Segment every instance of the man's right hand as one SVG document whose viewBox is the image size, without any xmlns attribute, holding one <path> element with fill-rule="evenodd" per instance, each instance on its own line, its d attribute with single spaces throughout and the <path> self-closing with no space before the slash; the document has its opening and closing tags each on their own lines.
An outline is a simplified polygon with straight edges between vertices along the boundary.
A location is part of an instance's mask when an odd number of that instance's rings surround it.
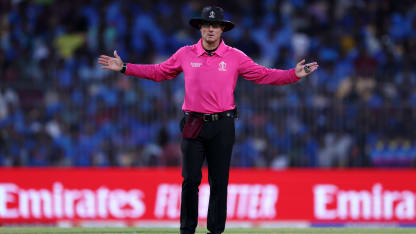
<svg viewBox="0 0 416 234">
<path fill-rule="evenodd" d="M 110 57 L 105 55 L 101 55 L 98 59 L 98 62 L 101 66 L 102 64 L 101 68 L 116 71 L 121 71 L 121 70 L 123 66 L 123 62 L 119 56 L 118 55 L 116 49 L 114 52 L 114 57 Z"/>
</svg>

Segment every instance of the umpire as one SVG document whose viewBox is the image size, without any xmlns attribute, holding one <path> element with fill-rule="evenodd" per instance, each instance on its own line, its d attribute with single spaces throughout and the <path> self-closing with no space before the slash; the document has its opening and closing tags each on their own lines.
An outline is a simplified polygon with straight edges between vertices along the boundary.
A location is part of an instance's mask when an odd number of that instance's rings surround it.
<svg viewBox="0 0 416 234">
<path fill-rule="evenodd" d="M 97 59 L 102 68 L 121 72 L 125 74 L 148 79 L 158 82 L 175 78 L 180 72 L 184 72 L 185 82 L 185 94 L 183 106 L 184 116 L 181 121 L 183 162 L 182 173 L 183 178 L 181 198 L 180 234 L 194 233 L 198 222 L 198 190 L 202 177 L 201 168 L 206 158 L 208 166 L 208 178 L 210 186 L 210 196 L 207 223 L 207 227 L 210 233 L 222 233 L 225 228 L 227 205 L 227 190 L 232 149 L 235 139 L 235 133 L 234 120 L 237 114 L 233 95 L 239 74 L 246 79 L 259 84 L 282 85 L 293 83 L 315 71 L 319 67 L 316 62 L 305 64 L 305 60 L 300 61 L 294 69 L 284 70 L 270 69 L 257 64 L 250 58 L 239 50 L 226 45 L 221 36 L 223 32 L 233 29 L 234 24 L 224 19 L 224 13 L 222 8 L 213 6 L 204 7 L 200 18 L 192 18 L 189 22 L 191 26 L 200 30 L 201 38 L 196 44 L 182 47 L 167 60 L 162 63 L 151 65 L 124 63 L 114 50 L 114 57 L 102 55 Z"/>
</svg>

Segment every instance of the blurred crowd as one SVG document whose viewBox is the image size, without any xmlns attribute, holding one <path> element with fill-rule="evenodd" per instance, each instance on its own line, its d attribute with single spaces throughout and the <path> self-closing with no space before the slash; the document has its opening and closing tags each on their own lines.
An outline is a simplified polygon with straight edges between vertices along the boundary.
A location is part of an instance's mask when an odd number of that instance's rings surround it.
<svg viewBox="0 0 416 234">
<path fill-rule="evenodd" d="M 112 55 L 115 48 L 124 61 L 147 64 L 162 62 L 182 46 L 194 44 L 201 35 L 187 24 L 189 19 L 198 15 L 208 1 L 128 0 L 33 0 L 29 1 L 7 0 L 0 3 L 0 166 L 179 166 L 181 162 L 179 121 L 183 115 L 181 109 L 184 93 L 183 73 L 173 80 L 159 83 L 102 70 L 95 59 L 101 54 Z M 226 43 L 241 50 L 264 66 L 285 69 L 293 68 L 298 60 L 306 58 L 307 62 L 318 61 L 320 66 L 318 71 L 296 84 L 281 87 L 257 85 L 240 77 L 235 94 L 240 117 L 236 122 L 237 137 L 232 159 L 232 167 L 267 167 L 279 169 L 290 167 L 415 167 L 416 161 L 416 2 L 412 0 L 395 1 L 361 0 L 344 1 L 340 0 L 242 0 L 209 2 L 225 8 L 225 17 L 236 24 L 236 28 L 223 34 Z"/>
</svg>

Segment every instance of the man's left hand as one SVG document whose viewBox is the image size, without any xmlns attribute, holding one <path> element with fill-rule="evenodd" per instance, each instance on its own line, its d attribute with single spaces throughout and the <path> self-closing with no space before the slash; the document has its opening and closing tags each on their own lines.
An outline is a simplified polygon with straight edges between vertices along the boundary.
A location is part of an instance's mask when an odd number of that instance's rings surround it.
<svg viewBox="0 0 416 234">
<path fill-rule="evenodd" d="M 318 66 L 317 62 L 313 62 L 311 63 L 305 64 L 305 59 L 303 59 L 296 65 L 295 72 L 297 77 L 302 78 L 307 76 L 313 72 L 318 69 L 319 65 Z"/>
</svg>

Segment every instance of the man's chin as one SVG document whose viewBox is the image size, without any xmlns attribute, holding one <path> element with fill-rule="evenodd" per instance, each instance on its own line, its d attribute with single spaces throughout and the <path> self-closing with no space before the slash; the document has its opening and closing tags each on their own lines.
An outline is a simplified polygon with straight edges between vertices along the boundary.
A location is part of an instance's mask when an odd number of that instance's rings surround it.
<svg viewBox="0 0 416 234">
<path fill-rule="evenodd" d="M 206 38 L 206 42 L 208 43 L 212 43 L 216 42 L 216 39 L 214 38 Z"/>
</svg>

